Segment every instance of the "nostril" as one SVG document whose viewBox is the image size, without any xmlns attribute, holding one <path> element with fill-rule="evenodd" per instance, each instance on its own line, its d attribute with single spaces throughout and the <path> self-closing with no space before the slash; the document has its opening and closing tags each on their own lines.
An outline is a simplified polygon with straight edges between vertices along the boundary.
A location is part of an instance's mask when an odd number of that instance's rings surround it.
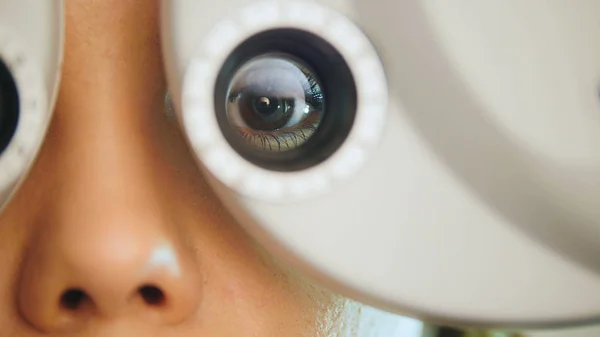
<svg viewBox="0 0 600 337">
<path fill-rule="evenodd" d="M 69 310 L 78 310 L 87 299 L 88 301 L 88 297 L 85 292 L 79 289 L 69 289 L 63 293 L 60 299 L 60 303 L 62 308 Z"/>
<path fill-rule="evenodd" d="M 146 285 L 141 287 L 140 287 L 138 291 L 141 296 L 145 302 L 150 305 L 157 306 L 164 304 L 165 300 L 165 296 L 162 290 L 155 286 L 151 285 Z"/>
</svg>

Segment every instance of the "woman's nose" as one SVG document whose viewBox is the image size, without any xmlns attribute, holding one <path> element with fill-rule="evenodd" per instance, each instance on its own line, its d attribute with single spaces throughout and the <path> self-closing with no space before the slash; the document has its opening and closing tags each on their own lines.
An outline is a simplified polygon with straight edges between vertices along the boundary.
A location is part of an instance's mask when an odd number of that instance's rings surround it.
<svg viewBox="0 0 600 337">
<path fill-rule="evenodd" d="M 115 222 L 113 224 L 86 226 L 88 230 L 82 230 L 74 237 L 70 235 L 50 235 L 33 241 L 35 245 L 27 259 L 20 283 L 19 300 L 20 308 L 24 316 L 34 327 L 47 332 L 66 331 L 81 328 L 91 320 L 116 318 L 137 319 L 147 319 L 149 323 L 174 324 L 182 321 L 194 313 L 198 305 L 201 283 L 190 267 L 190 261 L 185 261 L 170 241 L 152 233 L 124 230 L 126 224 Z M 152 226 L 152 219 L 145 219 L 147 225 Z M 124 221 L 135 221 L 132 219 L 118 219 Z M 103 229 L 90 229 L 97 226 Z"/>
<path fill-rule="evenodd" d="M 152 210 L 151 203 L 143 207 L 144 200 L 100 200 L 101 196 L 81 195 L 80 198 L 92 199 L 106 208 L 102 211 L 84 210 L 90 201 L 74 201 L 70 206 L 74 210 L 42 219 L 41 228 L 31 240 L 20 279 L 18 298 L 21 311 L 25 319 L 38 329 L 46 332 L 67 331 L 81 328 L 91 321 L 101 319 L 147 319 L 150 324 L 174 324 L 184 320 L 195 312 L 198 306 L 201 282 L 191 253 L 184 248 L 185 244 L 174 234 L 165 229 L 170 223 L 164 216 Z M 103 193 L 97 190 L 92 193 Z"/>
<path fill-rule="evenodd" d="M 69 12 L 77 7 L 74 3 L 66 2 L 67 24 L 63 78 L 52 124 L 31 176 L 37 178 L 34 190 L 42 195 L 40 206 L 21 266 L 18 288 L 18 304 L 22 317 L 39 330 L 47 332 L 72 331 L 112 321 L 146 320 L 148 325 L 172 325 L 183 321 L 197 311 L 202 293 L 202 282 L 194 248 L 190 245 L 185 228 L 172 208 L 178 195 L 164 173 L 174 171 L 167 160 L 170 149 L 164 149 L 166 123 L 161 107 L 164 82 L 156 16 L 158 9 L 139 12 L 137 2 L 133 2 L 115 18 L 106 1 L 95 1 L 89 7 L 102 6 L 95 14 L 112 17 L 88 21 L 76 21 Z M 145 5 L 159 6 L 156 2 L 149 2 Z"/>
<path fill-rule="evenodd" d="M 202 283 L 194 251 L 186 242 L 185 231 L 167 207 L 168 193 L 157 176 L 156 167 L 160 165 L 145 142 L 150 138 L 147 134 L 126 132 L 133 129 L 108 121 L 109 117 L 96 118 L 93 129 L 80 122 L 79 128 L 62 128 L 58 120 L 54 129 L 56 136 L 38 161 L 51 171 L 43 187 L 47 205 L 38 217 L 23 263 L 19 282 L 18 303 L 23 317 L 35 328 L 48 332 L 77 330 L 95 322 L 119 319 L 146 319 L 151 324 L 175 324 L 195 313 L 199 303 Z M 127 123 L 127 117 L 114 120 Z"/>
</svg>

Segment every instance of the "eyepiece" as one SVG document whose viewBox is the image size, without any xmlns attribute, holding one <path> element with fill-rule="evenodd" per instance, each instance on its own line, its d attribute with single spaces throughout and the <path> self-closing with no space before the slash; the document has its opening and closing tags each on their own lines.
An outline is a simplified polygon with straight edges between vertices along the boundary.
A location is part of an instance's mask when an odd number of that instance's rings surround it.
<svg viewBox="0 0 600 337">
<path fill-rule="evenodd" d="M 242 157 L 258 166 L 274 171 L 291 171 L 302 170 L 320 163 L 334 153 L 347 137 L 353 124 L 356 112 L 357 98 L 354 79 L 346 62 L 336 49 L 317 35 L 297 29 L 273 29 L 251 36 L 234 49 L 226 59 L 217 78 L 214 101 L 218 122 L 225 137 L 230 144 Z"/>
<path fill-rule="evenodd" d="M 258 1 L 239 8 L 218 22 L 207 32 L 196 37 L 197 43 L 186 64 L 181 93 L 180 119 L 191 147 L 200 162 L 216 179 L 241 195 L 274 202 L 288 202 L 326 193 L 337 185 L 345 182 L 363 167 L 383 136 L 387 115 L 388 96 L 385 72 L 374 47 L 366 35 L 354 22 L 332 9 L 313 2 L 299 1 Z"/>
<path fill-rule="evenodd" d="M 0 154 L 4 151 L 10 142 L 16 130 L 19 117 L 19 99 L 17 87 L 13 77 L 10 71 L 4 62 L 0 58 Z"/>
</svg>

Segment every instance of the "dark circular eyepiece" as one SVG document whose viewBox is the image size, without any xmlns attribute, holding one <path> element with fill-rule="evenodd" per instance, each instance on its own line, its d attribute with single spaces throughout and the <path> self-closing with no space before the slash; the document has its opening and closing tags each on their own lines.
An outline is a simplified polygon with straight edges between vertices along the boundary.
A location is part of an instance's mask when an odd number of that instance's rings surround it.
<svg viewBox="0 0 600 337">
<path fill-rule="evenodd" d="M 263 168 L 279 171 L 291 171 L 302 170 L 318 164 L 333 154 L 342 144 L 351 130 L 356 115 L 357 95 L 353 76 L 345 60 L 333 46 L 315 34 L 297 29 L 274 29 L 259 33 L 247 39 L 235 48 L 223 64 L 216 82 L 214 102 L 218 122 L 225 137 L 232 147 L 245 159 Z"/>
<path fill-rule="evenodd" d="M 19 115 L 19 99 L 17 87 L 14 79 L 10 71 L 4 62 L 0 58 L 0 154 L 5 150 L 14 135 L 17 127 Z"/>
</svg>

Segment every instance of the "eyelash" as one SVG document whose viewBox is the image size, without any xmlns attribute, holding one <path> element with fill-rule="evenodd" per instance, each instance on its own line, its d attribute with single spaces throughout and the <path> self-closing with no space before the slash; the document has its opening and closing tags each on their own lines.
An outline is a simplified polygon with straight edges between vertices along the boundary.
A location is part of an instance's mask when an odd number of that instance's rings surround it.
<svg viewBox="0 0 600 337">
<path fill-rule="evenodd" d="M 310 137 L 316 130 L 319 124 L 319 110 L 314 110 L 309 117 L 304 120 L 301 127 L 297 126 L 297 125 L 287 129 L 282 129 L 264 133 L 256 131 L 249 132 L 239 126 L 238 131 L 243 138 L 249 143 L 261 147 L 266 150 L 273 151 L 278 151 L 292 149 L 300 145 Z"/>
<path fill-rule="evenodd" d="M 312 101 L 308 102 L 313 108 L 318 109 L 322 109 L 323 98 L 323 94 L 316 79 L 313 77 L 308 77 L 309 87 L 309 91 L 306 91 L 310 93 L 309 98 L 310 96 Z"/>
</svg>

